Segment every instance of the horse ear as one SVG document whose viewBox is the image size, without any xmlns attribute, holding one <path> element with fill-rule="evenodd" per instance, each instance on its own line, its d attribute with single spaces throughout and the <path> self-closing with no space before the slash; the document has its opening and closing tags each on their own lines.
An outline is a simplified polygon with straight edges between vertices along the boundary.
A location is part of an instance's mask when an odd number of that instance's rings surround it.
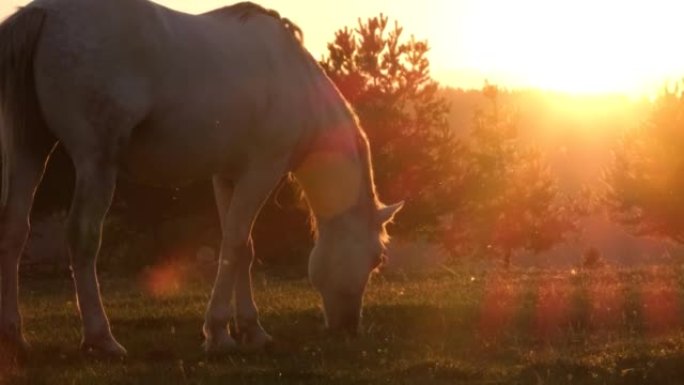
<svg viewBox="0 0 684 385">
<path fill-rule="evenodd" d="M 392 205 L 388 205 L 383 207 L 378 210 L 378 215 L 380 220 L 382 224 L 392 221 L 395 215 L 403 208 L 404 202 L 402 201 Z"/>
</svg>

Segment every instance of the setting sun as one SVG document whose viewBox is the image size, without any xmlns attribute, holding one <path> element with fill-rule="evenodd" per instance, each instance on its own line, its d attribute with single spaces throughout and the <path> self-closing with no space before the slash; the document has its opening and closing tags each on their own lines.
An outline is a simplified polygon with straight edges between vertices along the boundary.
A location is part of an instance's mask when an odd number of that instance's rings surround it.
<svg viewBox="0 0 684 385">
<path fill-rule="evenodd" d="M 646 92 L 668 80 L 673 80 L 681 76 L 684 70 L 684 55 L 670 44 L 681 31 L 675 2 L 599 1 L 575 1 L 571 2 L 524 0 L 513 2 L 480 2 L 474 8 L 468 25 L 461 28 L 462 38 L 466 43 L 461 52 L 455 52 L 450 66 L 466 65 L 478 69 L 498 82 L 516 87 L 531 87 L 578 93 L 618 92 L 631 94 Z"/>
</svg>

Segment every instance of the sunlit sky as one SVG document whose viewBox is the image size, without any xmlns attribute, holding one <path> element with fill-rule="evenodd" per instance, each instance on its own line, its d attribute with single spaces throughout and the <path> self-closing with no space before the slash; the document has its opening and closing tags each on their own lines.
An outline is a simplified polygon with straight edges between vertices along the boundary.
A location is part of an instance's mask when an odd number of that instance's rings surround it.
<svg viewBox="0 0 684 385">
<path fill-rule="evenodd" d="M 333 39 L 335 31 L 345 26 L 355 26 L 359 17 L 366 18 L 383 13 L 404 26 L 406 33 L 429 41 L 433 76 L 443 84 L 462 88 L 480 88 L 485 80 L 510 88 L 532 87 L 579 93 L 616 92 L 634 94 L 650 92 L 662 86 L 665 81 L 673 81 L 684 77 L 684 51 L 677 43 L 684 34 L 684 2 L 676 0 L 347 0 L 255 0 L 260 4 L 277 10 L 300 25 L 304 31 L 307 48 L 318 58 L 326 52 L 326 44 Z M 229 0 L 156 0 L 172 8 L 192 13 L 197 13 L 233 3 Z M 5 16 L 15 7 L 28 2 L 21 0 L 1 0 L 0 15 Z"/>
</svg>

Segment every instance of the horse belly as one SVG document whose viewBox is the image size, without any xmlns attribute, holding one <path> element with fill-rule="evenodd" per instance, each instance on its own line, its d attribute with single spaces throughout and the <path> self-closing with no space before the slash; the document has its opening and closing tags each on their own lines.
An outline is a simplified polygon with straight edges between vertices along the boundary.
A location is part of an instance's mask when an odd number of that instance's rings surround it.
<svg viewBox="0 0 684 385">
<path fill-rule="evenodd" d="M 213 127 L 202 127 L 192 126 L 176 127 L 144 125 L 136 129 L 123 153 L 121 169 L 124 176 L 143 183 L 166 186 L 177 186 L 197 180 L 206 179 L 219 172 L 224 174 L 233 172 L 241 166 L 243 157 L 240 149 L 231 144 L 237 140 L 227 127 L 223 127 L 219 122 L 214 122 Z"/>
</svg>

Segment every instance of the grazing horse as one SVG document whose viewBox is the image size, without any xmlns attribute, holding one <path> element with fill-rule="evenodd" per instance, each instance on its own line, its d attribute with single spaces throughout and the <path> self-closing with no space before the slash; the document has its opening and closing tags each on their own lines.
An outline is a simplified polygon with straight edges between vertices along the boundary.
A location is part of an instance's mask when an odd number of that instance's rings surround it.
<svg viewBox="0 0 684 385">
<path fill-rule="evenodd" d="M 27 237 L 33 196 L 50 155 L 59 142 L 73 160 L 77 183 L 67 221 L 67 241 L 82 326 L 82 349 L 120 357 L 127 353 L 113 336 L 101 299 L 95 264 L 100 246 L 103 220 L 109 208 L 119 175 L 158 185 L 174 185 L 211 176 L 222 228 L 222 238 L 218 271 L 204 320 L 205 350 L 209 353 L 230 351 L 241 345 L 258 349 L 272 338 L 262 329 L 252 295 L 250 273 L 253 255 L 251 234 L 253 223 L 264 201 L 283 177 L 292 173 L 303 189 L 315 220 L 317 239 L 309 260 L 309 277 L 322 299 L 327 327 L 355 332 L 359 324 L 363 294 L 371 271 L 379 264 L 387 238 L 384 226 L 402 206 L 381 204 L 375 192 L 368 141 L 350 107 L 301 42 L 301 31 L 290 21 L 253 3 L 241 3 L 200 15 L 182 14 L 145 0 L 36 0 L 0 24 L 0 97 L 2 153 L 2 209 L 0 217 L 0 262 L 2 277 L 0 331 L 4 342 L 25 349 L 18 303 L 18 262 Z M 236 323 L 234 334 L 226 328 L 231 318 Z"/>
</svg>

